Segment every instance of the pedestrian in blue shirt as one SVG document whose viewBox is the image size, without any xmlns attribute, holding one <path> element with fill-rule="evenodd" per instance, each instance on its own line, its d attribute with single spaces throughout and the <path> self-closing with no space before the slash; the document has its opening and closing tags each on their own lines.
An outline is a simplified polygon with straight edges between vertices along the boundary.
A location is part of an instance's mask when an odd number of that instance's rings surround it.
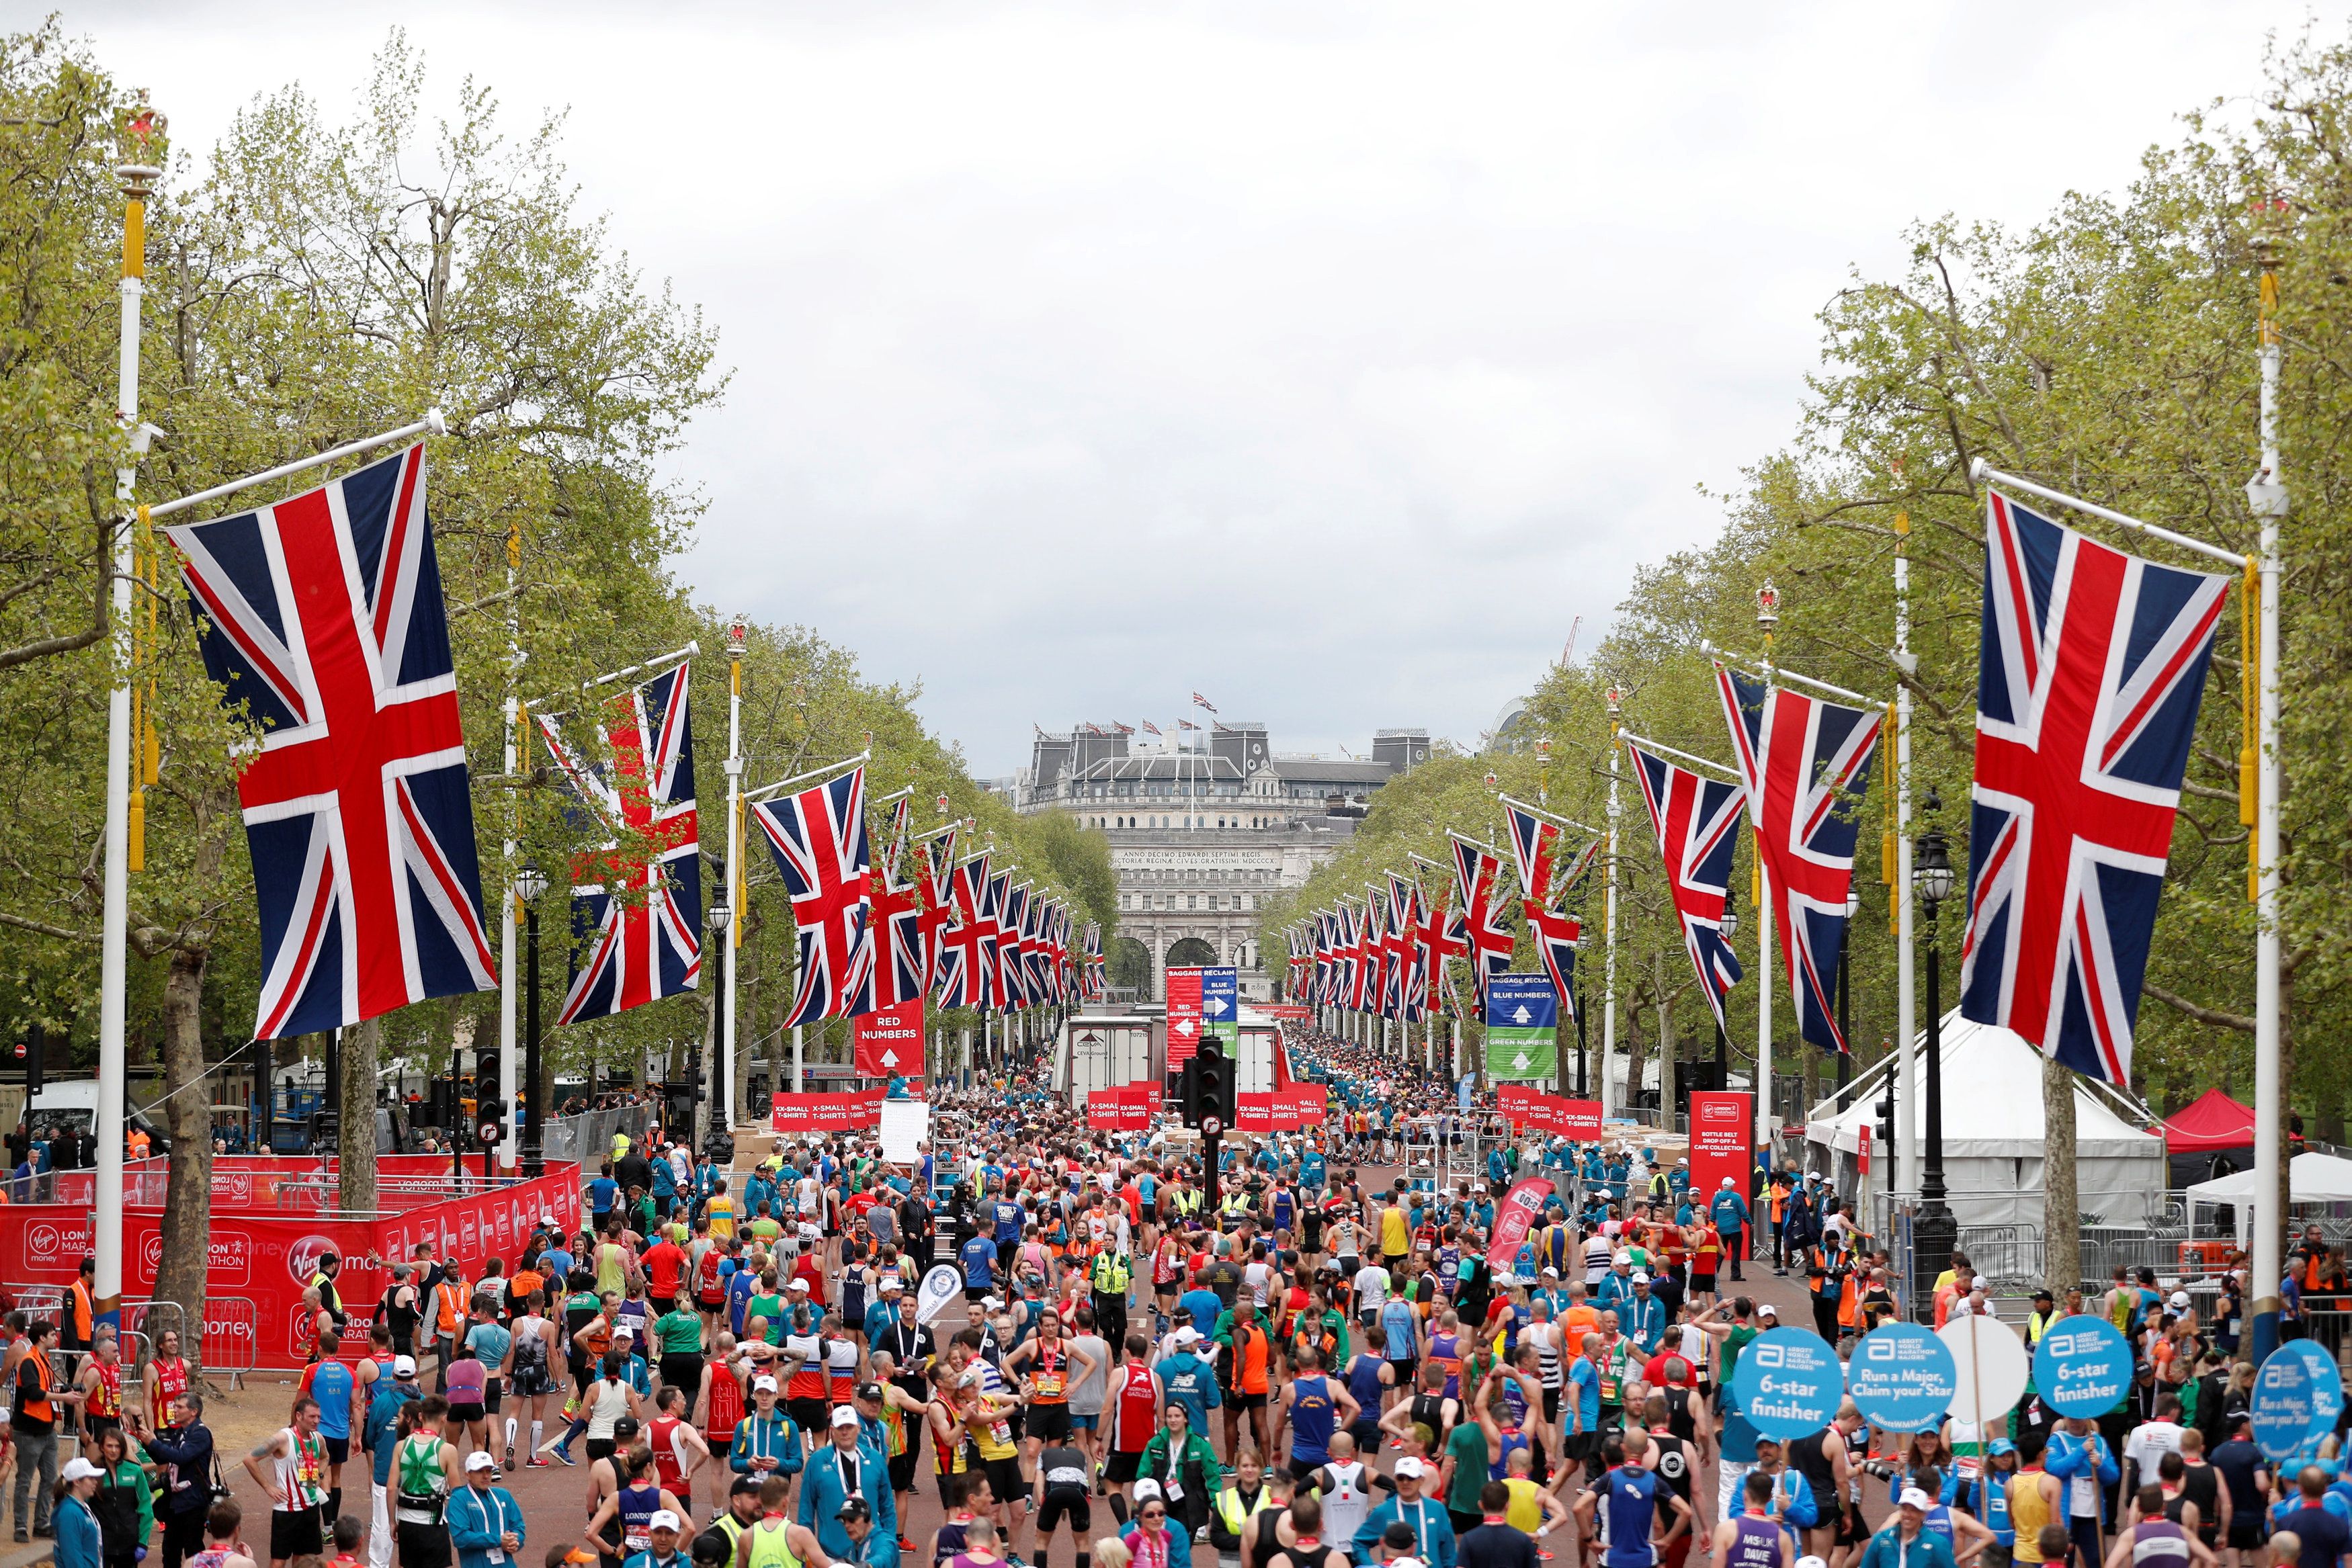
<svg viewBox="0 0 2352 1568">
<path fill-rule="evenodd" d="M 1746 1197 L 1738 1190 L 1735 1177 L 1724 1176 L 1718 1191 L 1709 1202 L 1709 1212 L 1722 1239 L 1724 1252 L 1730 1263 L 1730 1278 L 1735 1281 L 1742 1280 L 1741 1261 L 1745 1254 L 1742 1239 L 1749 1222 L 1749 1209 Z"/>
</svg>

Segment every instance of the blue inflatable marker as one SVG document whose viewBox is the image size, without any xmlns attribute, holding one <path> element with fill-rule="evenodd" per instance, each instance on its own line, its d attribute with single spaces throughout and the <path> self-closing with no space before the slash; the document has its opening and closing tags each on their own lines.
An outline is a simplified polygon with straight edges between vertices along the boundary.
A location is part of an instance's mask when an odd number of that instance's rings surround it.
<svg viewBox="0 0 2352 1568">
<path fill-rule="evenodd" d="M 1805 1330 L 1783 1327 L 1760 1334 L 1741 1352 L 1731 1386 L 1746 1420 L 1763 1435 L 1785 1442 L 1826 1426 L 1835 1416 L 1844 1391 L 1844 1372 L 1833 1348 L 1818 1335 Z"/>
<path fill-rule="evenodd" d="M 2346 1400 L 2340 1372 L 2332 1357 L 2308 1339 L 2286 1342 L 2263 1362 L 2257 1375 L 2252 1398 L 2252 1433 L 2258 1449 L 2274 1463 L 2316 1458 L 2320 1440 L 2335 1430 Z"/>
<path fill-rule="evenodd" d="M 1937 1427 L 1958 1395 L 1956 1359 L 1948 1347 L 1926 1326 L 1890 1321 L 1860 1339 L 1846 1369 L 1846 1389 L 1866 1418 L 1886 1431 L 1912 1433 Z"/>
<path fill-rule="evenodd" d="M 2095 1417 L 2109 1412 L 2124 1400 L 2132 1384 L 2135 1354 L 2121 1333 L 2104 1318 L 2078 1314 L 2059 1320 L 2042 1334 L 2033 1358 L 2034 1385 L 2044 1404 L 2065 1417 Z"/>
</svg>

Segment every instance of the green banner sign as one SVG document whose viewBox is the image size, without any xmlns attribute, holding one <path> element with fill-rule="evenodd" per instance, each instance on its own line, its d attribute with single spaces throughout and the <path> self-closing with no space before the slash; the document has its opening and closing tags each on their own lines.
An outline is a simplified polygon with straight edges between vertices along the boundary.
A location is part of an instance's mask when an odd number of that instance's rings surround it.
<svg viewBox="0 0 2352 1568">
<path fill-rule="evenodd" d="M 1513 974 L 1495 975 L 1489 982 L 1486 1038 L 1486 1075 L 1490 1081 L 1551 1081 L 1558 1075 L 1556 1027 L 1559 1015 L 1557 995 L 1547 974 Z"/>
</svg>

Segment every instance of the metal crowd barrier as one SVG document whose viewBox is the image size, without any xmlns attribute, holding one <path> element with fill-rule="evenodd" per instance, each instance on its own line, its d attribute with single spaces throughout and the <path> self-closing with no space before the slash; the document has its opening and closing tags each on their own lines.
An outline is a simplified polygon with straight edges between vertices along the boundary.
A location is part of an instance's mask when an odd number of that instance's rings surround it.
<svg viewBox="0 0 2352 1568">
<path fill-rule="evenodd" d="M 585 1172 L 593 1173 L 610 1154 L 612 1139 L 616 1133 L 626 1133 L 633 1141 L 642 1136 L 656 1117 L 656 1106 L 635 1105 L 583 1113 L 573 1116 L 551 1118 L 542 1134 L 542 1151 L 545 1158 L 578 1162 Z"/>
</svg>

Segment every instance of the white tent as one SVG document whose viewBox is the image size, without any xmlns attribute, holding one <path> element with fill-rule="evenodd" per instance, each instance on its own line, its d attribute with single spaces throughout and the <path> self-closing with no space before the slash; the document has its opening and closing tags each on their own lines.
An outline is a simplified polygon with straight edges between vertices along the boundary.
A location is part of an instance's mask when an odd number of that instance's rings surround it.
<svg viewBox="0 0 2352 1568">
<path fill-rule="evenodd" d="M 2011 1030 L 1964 1020 L 1955 1009 L 1941 1020 L 1943 1165 L 1950 1207 L 1961 1225 L 2042 1224 L 2044 1127 L 2041 1052 Z M 2079 1077 L 2075 1078 L 2078 1207 L 2084 1221 L 2126 1225 L 2144 1224 L 2146 1201 L 2167 1187 L 2165 1145 L 2151 1115 L 2129 1097 Z M 1871 1128 L 1874 1187 L 1885 1188 L 1889 1151 L 1881 1146 L 1877 1106 L 1894 1062 L 1891 1057 L 1861 1074 L 1844 1092 L 1815 1107 L 1805 1129 L 1810 1163 L 1850 1193 L 1863 1127 Z M 1924 1030 L 1914 1081 L 1920 1088 L 1906 1109 L 1924 1159 L 1926 1127 Z"/>
<path fill-rule="evenodd" d="M 2313 1151 L 2294 1156 L 2289 1166 L 2290 1201 L 2295 1203 L 2352 1202 L 2352 1160 Z M 2190 1203 L 2250 1205 L 2254 1193 L 2256 1173 L 2251 1169 L 2189 1186 L 2186 1193 Z"/>
</svg>

